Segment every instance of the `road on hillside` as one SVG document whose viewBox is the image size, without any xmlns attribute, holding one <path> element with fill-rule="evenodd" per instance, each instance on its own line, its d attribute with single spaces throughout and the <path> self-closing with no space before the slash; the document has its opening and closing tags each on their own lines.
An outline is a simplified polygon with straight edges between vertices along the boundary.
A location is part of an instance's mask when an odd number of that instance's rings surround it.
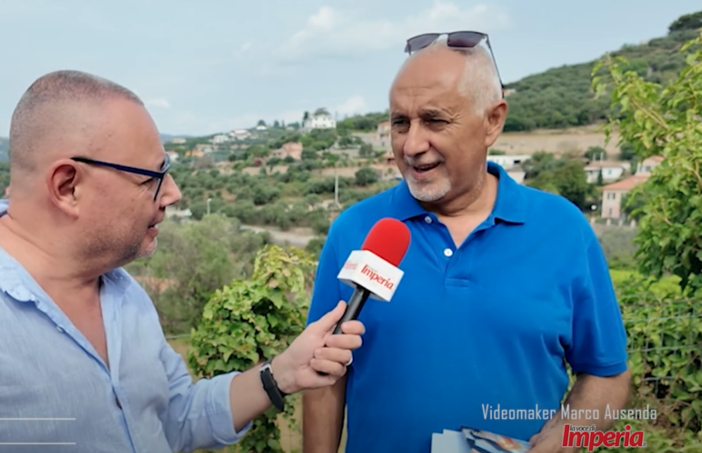
<svg viewBox="0 0 702 453">
<path fill-rule="evenodd" d="M 247 225 L 242 225 L 240 229 L 258 232 L 265 232 L 269 233 L 273 242 L 282 245 L 291 245 L 302 248 L 306 247 L 310 240 L 314 238 L 314 235 L 287 231 L 282 231 L 271 228 Z"/>
</svg>

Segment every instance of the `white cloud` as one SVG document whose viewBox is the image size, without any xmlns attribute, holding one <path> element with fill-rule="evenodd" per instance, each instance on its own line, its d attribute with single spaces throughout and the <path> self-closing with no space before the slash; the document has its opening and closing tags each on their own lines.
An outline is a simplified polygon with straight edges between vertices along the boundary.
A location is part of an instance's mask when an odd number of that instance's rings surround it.
<svg viewBox="0 0 702 453">
<path fill-rule="evenodd" d="M 366 102 L 362 96 L 352 96 L 344 102 L 336 107 L 334 111 L 341 116 L 347 115 L 351 116 L 351 115 L 364 113 L 367 109 Z"/>
<path fill-rule="evenodd" d="M 157 98 L 153 99 L 150 99 L 145 101 L 146 107 L 151 107 L 170 108 L 170 104 L 168 100 L 164 98 Z"/>
<path fill-rule="evenodd" d="M 377 19 L 364 19 L 350 11 L 336 10 L 328 6 L 321 7 L 316 13 L 309 17 L 304 28 L 292 35 L 276 52 L 282 60 L 293 61 L 316 57 L 345 57 L 392 49 L 403 52 L 406 39 L 417 34 L 429 32 L 446 32 L 458 30 L 474 30 L 488 32 L 509 26 L 509 17 L 502 8 L 480 4 L 468 7 L 443 0 L 435 0 L 430 8 L 396 21 Z"/>
</svg>

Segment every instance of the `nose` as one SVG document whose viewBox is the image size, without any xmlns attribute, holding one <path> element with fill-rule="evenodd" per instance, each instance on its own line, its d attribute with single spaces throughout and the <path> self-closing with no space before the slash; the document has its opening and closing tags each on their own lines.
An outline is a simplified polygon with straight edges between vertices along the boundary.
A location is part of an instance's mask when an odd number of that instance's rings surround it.
<svg viewBox="0 0 702 453">
<path fill-rule="evenodd" d="M 428 139 L 428 135 L 419 121 L 414 121 L 410 123 L 403 148 L 404 155 L 408 157 L 412 157 L 429 151 L 430 147 L 430 143 Z"/>
<path fill-rule="evenodd" d="M 160 197 L 161 206 L 165 207 L 170 206 L 177 203 L 181 200 L 182 196 L 180 191 L 172 175 L 167 174 L 163 182 L 162 193 Z"/>
</svg>

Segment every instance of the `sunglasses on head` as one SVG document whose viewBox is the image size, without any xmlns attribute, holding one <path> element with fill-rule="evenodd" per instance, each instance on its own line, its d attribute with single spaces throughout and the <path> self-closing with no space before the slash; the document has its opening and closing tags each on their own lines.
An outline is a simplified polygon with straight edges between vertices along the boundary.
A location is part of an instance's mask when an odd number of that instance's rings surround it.
<svg viewBox="0 0 702 453">
<path fill-rule="evenodd" d="M 497 66 L 493 50 L 490 43 L 489 36 L 485 33 L 473 31 L 458 31 L 447 33 L 428 33 L 415 36 L 407 40 L 405 48 L 406 53 L 411 54 L 427 47 L 435 42 L 442 36 L 447 36 L 446 43 L 448 48 L 463 49 L 467 49 L 476 48 L 484 39 L 490 53 L 502 87 L 504 88 Z"/>
</svg>

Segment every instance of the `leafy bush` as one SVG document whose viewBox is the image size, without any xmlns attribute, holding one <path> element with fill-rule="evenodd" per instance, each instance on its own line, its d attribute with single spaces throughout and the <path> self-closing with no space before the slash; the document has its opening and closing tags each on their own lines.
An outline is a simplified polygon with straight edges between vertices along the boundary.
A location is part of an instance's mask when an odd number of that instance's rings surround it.
<svg viewBox="0 0 702 453">
<path fill-rule="evenodd" d="M 214 294 L 205 306 L 201 323 L 192 334 L 191 348 L 188 355 L 188 365 L 196 375 L 207 378 L 234 371 L 244 371 L 281 353 L 304 329 L 308 299 L 309 286 L 314 270 L 314 261 L 308 253 L 298 249 L 285 250 L 277 246 L 266 246 L 256 257 L 252 279 L 237 279 Z M 283 453 L 280 443 L 280 431 L 277 425 L 278 410 L 273 407 L 255 421 L 250 431 L 237 446 L 242 452 L 271 453 Z M 295 430 L 294 408 L 297 395 L 289 396 L 283 419 L 288 419 L 291 429 Z"/>
<path fill-rule="evenodd" d="M 678 55 L 688 52 L 685 65 L 678 77 L 664 85 L 644 81 L 636 72 L 626 71 L 627 61 L 620 58 L 605 58 L 593 68 L 593 86 L 599 94 L 610 93 L 613 110 L 619 113 L 605 127 L 608 141 L 615 126 L 620 136 L 620 143 L 627 142 L 633 145 L 638 156 L 642 158 L 657 155 L 665 159 L 653 170 L 649 179 L 634 189 L 632 199 L 639 193 L 641 207 L 632 214 L 641 214 L 636 242 L 639 247 L 637 255 L 642 273 L 659 277 L 670 272 L 680 278 L 682 288 L 692 294 L 702 287 L 702 244 L 699 240 L 699 233 L 702 229 L 702 130 L 699 118 L 702 101 L 702 30 L 696 38 L 684 44 Z"/>
<path fill-rule="evenodd" d="M 675 453 L 682 451 L 702 451 L 702 437 L 700 430 L 702 419 L 702 352 L 699 347 L 702 342 L 702 300 L 683 297 L 679 287 L 673 282 L 659 281 L 631 273 L 613 271 L 613 277 L 621 306 L 629 344 L 629 365 L 632 376 L 632 391 L 628 408 L 655 411 L 655 416 L 649 419 L 617 420 L 613 429 L 621 431 L 626 424 L 631 425 L 633 431 L 640 430 L 645 433 L 646 448 L 597 447 L 592 451 L 613 453 L 636 452 Z"/>
</svg>

